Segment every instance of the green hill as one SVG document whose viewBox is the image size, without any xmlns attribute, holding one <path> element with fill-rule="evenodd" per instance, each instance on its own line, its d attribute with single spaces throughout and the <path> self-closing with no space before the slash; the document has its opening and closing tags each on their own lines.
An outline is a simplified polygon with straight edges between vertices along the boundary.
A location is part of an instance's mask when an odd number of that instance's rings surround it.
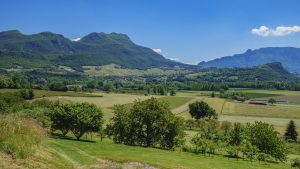
<svg viewBox="0 0 300 169">
<path fill-rule="evenodd" d="M 128 68 L 146 69 L 156 67 L 167 67 L 171 68 L 175 66 L 187 66 L 187 65 L 169 60 L 149 48 L 137 45 L 131 41 L 129 37 L 124 34 L 112 33 L 108 34 L 104 33 L 91 33 L 84 37 L 78 41 L 72 41 L 66 38 L 62 35 L 56 34 L 49 32 L 45 32 L 29 35 L 25 35 L 16 30 L 0 32 L 0 67 L 9 68 L 19 66 L 27 68 L 38 67 L 48 67 L 61 65 L 68 66 L 75 68 L 79 68 L 82 66 L 98 66 L 110 64 L 116 64 Z"/>
<path fill-rule="evenodd" d="M 265 65 L 256 66 L 248 68 L 205 68 L 200 70 L 195 73 L 190 74 L 185 76 L 191 79 L 195 79 L 214 82 L 225 82 L 248 81 L 271 81 L 286 82 L 297 81 L 298 79 L 295 75 L 289 72 L 283 67 L 281 63 L 277 62 L 272 62 L 274 63 L 263 64 Z"/>
</svg>

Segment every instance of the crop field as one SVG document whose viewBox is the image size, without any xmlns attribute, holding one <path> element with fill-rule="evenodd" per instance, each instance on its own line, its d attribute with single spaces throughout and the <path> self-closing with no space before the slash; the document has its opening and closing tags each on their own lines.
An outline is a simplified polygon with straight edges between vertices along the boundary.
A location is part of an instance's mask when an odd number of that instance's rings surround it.
<svg viewBox="0 0 300 169">
<path fill-rule="evenodd" d="M 300 91 L 296 91 L 282 90 L 268 90 L 252 89 L 230 89 L 230 91 L 240 92 L 251 93 L 258 93 L 269 94 L 284 95 L 299 95 L 300 97 Z"/>
<path fill-rule="evenodd" d="M 154 167 L 165 168 L 181 168 L 200 169 L 198 168 L 207 169 L 215 168 L 230 169 L 237 169 L 241 168 L 258 169 L 263 168 L 284 169 L 290 168 L 289 164 L 281 163 L 277 164 L 269 163 L 250 162 L 246 160 L 239 160 L 228 158 L 222 155 L 215 155 L 210 157 L 207 155 L 202 155 L 177 151 L 169 151 L 152 148 L 147 148 L 114 144 L 111 140 L 105 139 L 100 143 L 99 138 L 94 138 L 95 142 L 76 141 L 72 140 L 50 138 L 47 142 L 47 146 L 54 151 L 59 152 L 60 156 L 70 163 L 76 166 L 84 166 L 84 168 L 99 168 L 107 160 L 117 161 L 119 163 L 136 164 L 140 163 L 148 165 L 148 168 Z"/>
<path fill-rule="evenodd" d="M 300 119 L 300 106 L 286 105 L 266 105 L 268 106 L 262 105 L 256 105 L 244 103 L 238 103 L 226 102 L 224 106 L 224 108 L 222 114 L 227 115 L 247 116 L 264 117 L 282 118 L 295 119 Z"/>
</svg>

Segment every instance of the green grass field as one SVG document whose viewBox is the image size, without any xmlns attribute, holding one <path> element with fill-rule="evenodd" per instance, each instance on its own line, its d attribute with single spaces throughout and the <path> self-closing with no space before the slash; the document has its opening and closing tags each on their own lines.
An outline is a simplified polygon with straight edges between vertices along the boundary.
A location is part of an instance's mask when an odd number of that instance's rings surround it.
<svg viewBox="0 0 300 169">
<path fill-rule="evenodd" d="M 60 156 L 70 163 L 74 165 L 94 166 L 96 168 L 94 164 L 102 165 L 99 159 L 106 159 L 123 163 L 128 162 L 139 162 L 148 164 L 151 166 L 162 168 L 172 168 L 207 169 L 217 168 L 228 169 L 237 169 L 244 168 L 255 169 L 266 168 L 281 169 L 290 168 L 289 164 L 281 163 L 277 164 L 269 163 L 250 162 L 245 160 L 238 160 L 225 157 L 221 155 L 214 155 L 212 157 L 190 153 L 175 151 L 169 151 L 151 148 L 147 148 L 114 144 L 111 140 L 105 139 L 101 143 L 97 138 L 97 142 L 88 142 L 69 140 L 50 138 L 47 143 L 47 146 L 51 149 L 59 152 Z"/>
</svg>

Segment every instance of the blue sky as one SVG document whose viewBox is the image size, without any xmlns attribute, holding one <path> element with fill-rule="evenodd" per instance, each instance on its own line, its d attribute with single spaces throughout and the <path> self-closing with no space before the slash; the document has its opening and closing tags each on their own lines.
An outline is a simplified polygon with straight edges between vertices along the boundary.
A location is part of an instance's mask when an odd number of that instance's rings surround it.
<svg viewBox="0 0 300 169">
<path fill-rule="evenodd" d="M 31 34 L 45 31 L 49 31 L 61 34 L 68 38 L 73 39 L 82 37 L 91 32 L 115 32 L 128 34 L 135 43 L 155 49 L 161 49 L 162 53 L 168 58 L 172 58 L 182 62 L 195 64 L 200 61 L 213 59 L 218 57 L 241 53 L 248 49 L 254 49 L 262 47 L 277 46 L 289 46 L 300 47 L 300 0 L 187 0 L 47 0 L 2 0 L 0 14 L 0 31 L 13 29 L 17 29 L 26 34 Z"/>
</svg>

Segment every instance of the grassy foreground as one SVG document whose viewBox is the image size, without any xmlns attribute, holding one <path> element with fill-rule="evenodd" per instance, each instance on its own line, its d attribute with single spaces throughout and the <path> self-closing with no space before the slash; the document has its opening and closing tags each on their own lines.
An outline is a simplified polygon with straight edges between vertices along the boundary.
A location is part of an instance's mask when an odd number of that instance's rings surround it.
<svg viewBox="0 0 300 169">
<path fill-rule="evenodd" d="M 50 138 L 47 143 L 48 148 L 54 150 L 59 153 L 59 155 L 71 164 L 75 165 L 87 165 L 98 164 L 101 166 L 99 159 L 106 159 L 114 161 L 123 162 L 137 162 L 146 163 L 152 166 L 160 168 L 171 168 L 210 169 L 214 168 L 223 169 L 235 169 L 244 168 L 255 169 L 264 168 L 281 169 L 290 168 L 289 164 L 281 163 L 278 164 L 268 163 L 250 162 L 242 159 L 238 160 L 229 158 L 219 155 L 212 156 L 212 157 L 190 153 L 175 151 L 169 151 L 151 148 L 147 148 L 130 146 L 115 144 L 109 139 L 104 139 L 101 143 L 98 139 L 96 142 L 89 142 L 60 139 Z"/>
</svg>

